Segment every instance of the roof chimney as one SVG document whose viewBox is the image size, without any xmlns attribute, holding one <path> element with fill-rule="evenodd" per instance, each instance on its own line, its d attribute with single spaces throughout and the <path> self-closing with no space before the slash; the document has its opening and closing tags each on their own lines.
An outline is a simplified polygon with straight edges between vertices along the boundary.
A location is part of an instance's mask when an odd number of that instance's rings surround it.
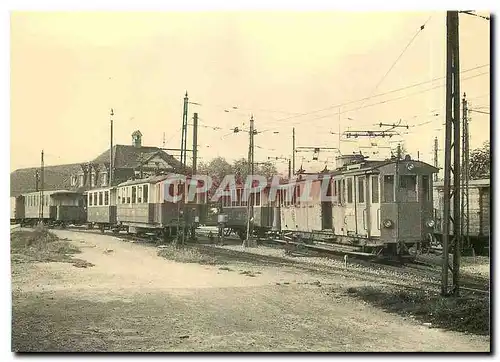
<svg viewBox="0 0 500 362">
<path fill-rule="evenodd" d="M 132 133 L 132 144 L 133 146 L 138 148 L 142 147 L 142 133 L 138 130 L 137 130 Z"/>
</svg>

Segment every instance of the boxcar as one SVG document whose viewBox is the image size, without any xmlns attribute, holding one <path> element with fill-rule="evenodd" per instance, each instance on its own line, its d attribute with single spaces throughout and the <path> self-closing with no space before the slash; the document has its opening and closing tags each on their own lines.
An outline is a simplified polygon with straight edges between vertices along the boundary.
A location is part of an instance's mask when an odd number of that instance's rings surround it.
<svg viewBox="0 0 500 362">
<path fill-rule="evenodd" d="M 24 218 L 25 211 L 24 208 L 24 198 L 21 194 L 20 196 L 14 197 L 10 197 L 10 207 L 11 223 L 14 224 L 21 222 Z"/>
<path fill-rule="evenodd" d="M 24 214 L 21 222 L 24 224 L 35 224 L 42 219 L 44 223 L 57 225 L 78 224 L 85 223 L 86 219 L 86 214 L 84 206 L 83 194 L 81 193 L 65 190 L 57 190 L 55 191 L 44 191 L 43 195 L 39 192 L 26 193 L 22 195 L 22 201 L 24 208 Z"/>
<path fill-rule="evenodd" d="M 469 212 L 468 216 L 469 228 L 469 234 L 471 242 L 477 251 L 487 246 L 490 238 L 490 179 L 483 179 L 479 180 L 473 180 L 469 181 Z M 439 241 L 442 237 L 443 207 L 444 209 L 444 181 L 437 181 L 434 186 L 434 204 L 436 221 L 435 234 Z M 450 211 L 453 212 L 453 205 L 450 205 Z M 451 235 L 454 230 L 450 230 Z"/>
</svg>

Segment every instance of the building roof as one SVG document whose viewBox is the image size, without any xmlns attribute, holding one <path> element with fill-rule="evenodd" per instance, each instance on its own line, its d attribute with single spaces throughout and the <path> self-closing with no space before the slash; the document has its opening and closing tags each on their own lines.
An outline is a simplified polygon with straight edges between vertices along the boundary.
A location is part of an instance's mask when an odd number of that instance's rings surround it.
<svg viewBox="0 0 500 362">
<path fill-rule="evenodd" d="M 73 164 L 69 164 L 52 166 L 44 166 L 44 184 L 43 189 L 47 191 L 52 190 L 71 189 L 71 176 L 81 171 L 81 164 L 77 163 Z M 10 190 L 11 196 L 17 196 L 23 193 L 32 192 L 36 192 L 36 173 L 39 168 L 34 167 L 32 168 L 19 169 L 12 172 L 10 176 L 11 192 Z"/>
<path fill-rule="evenodd" d="M 113 148 L 115 169 L 137 169 L 141 162 L 146 162 L 157 154 L 175 170 L 180 170 L 181 163 L 176 159 L 164 151 L 157 147 L 135 147 L 131 145 L 115 145 Z M 51 166 L 45 166 L 44 171 L 44 190 L 70 190 L 82 192 L 90 187 L 87 186 L 75 188 L 71 186 L 71 176 L 76 176 L 82 172 L 82 165 L 88 162 Z M 17 196 L 23 193 L 32 192 L 36 191 L 36 173 L 39 167 L 33 167 L 13 171 L 10 178 L 11 186 L 11 196 Z M 90 162 L 98 164 L 109 164 L 110 149 L 109 149 Z"/>
<path fill-rule="evenodd" d="M 145 162 L 156 154 L 160 155 L 165 161 L 175 169 L 180 169 L 181 163 L 175 158 L 159 148 L 147 146 L 136 147 L 132 145 L 115 145 L 113 148 L 114 169 L 127 168 L 135 168 L 139 167 L 141 162 Z M 91 162 L 96 163 L 109 163 L 110 157 L 110 150 L 108 149 Z"/>
</svg>

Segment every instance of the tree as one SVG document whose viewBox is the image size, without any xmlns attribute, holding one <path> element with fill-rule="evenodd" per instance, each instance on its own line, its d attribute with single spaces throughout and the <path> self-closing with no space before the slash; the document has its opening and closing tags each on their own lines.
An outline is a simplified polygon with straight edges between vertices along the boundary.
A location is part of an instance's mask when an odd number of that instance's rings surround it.
<svg viewBox="0 0 500 362">
<path fill-rule="evenodd" d="M 233 170 L 231 165 L 222 157 L 217 157 L 206 163 L 200 163 L 198 167 L 198 173 L 202 175 L 206 175 L 211 177 L 214 180 L 222 181 L 225 176 L 229 174 L 232 174 Z"/>
<path fill-rule="evenodd" d="M 490 178 L 490 144 L 487 140 L 482 147 L 475 149 L 470 153 L 469 164 L 470 179 L 473 180 L 488 178 Z"/>
<path fill-rule="evenodd" d="M 275 165 L 269 162 L 265 162 L 267 163 L 260 164 L 259 167 L 259 172 L 258 174 L 267 177 L 265 178 L 270 178 L 277 174 L 277 170 Z"/>
</svg>

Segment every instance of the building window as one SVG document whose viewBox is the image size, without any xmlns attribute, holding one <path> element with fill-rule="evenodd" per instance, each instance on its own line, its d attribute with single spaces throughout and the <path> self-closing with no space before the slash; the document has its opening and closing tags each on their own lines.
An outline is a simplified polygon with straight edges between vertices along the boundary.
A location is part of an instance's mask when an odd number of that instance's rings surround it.
<svg viewBox="0 0 500 362">
<path fill-rule="evenodd" d="M 91 187 L 95 187 L 95 174 L 91 174 Z"/>
<path fill-rule="evenodd" d="M 384 178 L 384 198 L 383 202 L 390 203 L 394 202 L 394 175 L 385 175 Z"/>
<path fill-rule="evenodd" d="M 102 180 L 101 184 L 102 186 L 106 186 L 108 181 L 107 173 L 102 173 L 101 176 L 102 176 Z"/>
<path fill-rule="evenodd" d="M 84 174 L 80 175 L 80 180 L 79 184 L 81 188 L 82 187 L 84 186 L 84 175 L 82 175 Z"/>
<path fill-rule="evenodd" d="M 77 177 L 75 176 L 71 176 L 71 186 L 76 186 L 77 181 Z"/>
<path fill-rule="evenodd" d="M 365 189 L 364 184 L 365 178 L 363 177 L 359 177 L 358 180 L 358 202 L 360 203 L 364 203 L 365 201 Z"/>
<path fill-rule="evenodd" d="M 371 194 L 372 202 L 373 203 L 379 203 L 379 177 L 377 176 L 371 176 L 371 190 L 372 196 Z"/>
<path fill-rule="evenodd" d="M 353 201 L 353 180 L 352 178 L 348 178 L 347 181 L 347 203 L 352 203 Z"/>
</svg>

